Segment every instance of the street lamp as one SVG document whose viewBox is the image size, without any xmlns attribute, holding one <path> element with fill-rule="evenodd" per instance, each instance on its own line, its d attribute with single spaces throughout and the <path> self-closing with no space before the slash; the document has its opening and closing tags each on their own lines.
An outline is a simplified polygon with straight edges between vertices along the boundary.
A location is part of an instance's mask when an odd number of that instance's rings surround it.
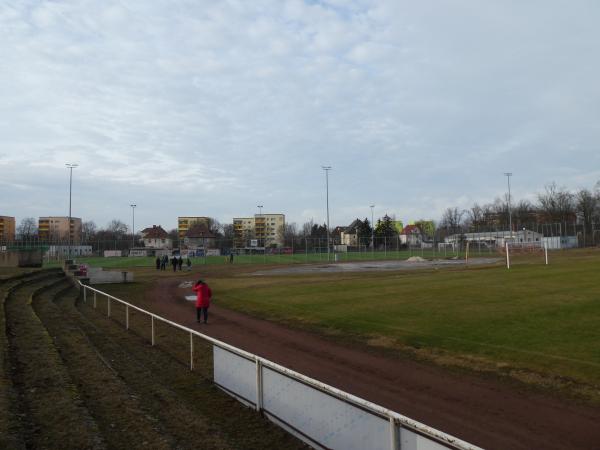
<svg viewBox="0 0 600 450">
<path fill-rule="evenodd" d="M 503 174 L 507 177 L 508 187 L 508 203 L 509 223 L 509 232 L 511 233 L 508 235 L 512 237 L 512 223 L 511 202 L 511 196 L 510 177 L 514 174 L 507 172 Z"/>
<path fill-rule="evenodd" d="M 263 237 L 263 248 L 267 247 L 266 246 L 266 239 L 265 235 L 266 231 L 266 225 L 263 219 L 263 233 L 261 233 Z M 257 207 L 259 210 L 259 217 L 263 218 L 262 217 L 262 211 L 263 205 L 257 205 Z"/>
<path fill-rule="evenodd" d="M 326 178 L 326 194 L 327 216 L 327 251 L 328 261 L 330 261 L 330 234 L 329 211 L 329 207 L 328 184 L 328 172 L 333 169 L 332 168 L 331 166 L 322 166 L 322 168 L 325 172 Z"/>
<path fill-rule="evenodd" d="M 68 227 L 69 231 L 68 250 L 68 259 L 70 260 L 71 256 L 72 234 L 72 223 L 71 225 L 72 217 L 72 170 L 78 166 L 78 164 L 68 163 L 64 165 L 69 169 L 70 173 L 69 190 L 69 223 Z"/>
<path fill-rule="evenodd" d="M 137 205 L 135 204 L 130 204 L 130 206 L 132 209 L 132 250 L 135 246 L 135 209 Z"/>
<path fill-rule="evenodd" d="M 372 238 L 371 243 L 373 253 L 374 255 L 374 209 L 375 205 L 370 205 L 372 218 L 371 225 L 372 230 L 371 237 Z"/>
</svg>

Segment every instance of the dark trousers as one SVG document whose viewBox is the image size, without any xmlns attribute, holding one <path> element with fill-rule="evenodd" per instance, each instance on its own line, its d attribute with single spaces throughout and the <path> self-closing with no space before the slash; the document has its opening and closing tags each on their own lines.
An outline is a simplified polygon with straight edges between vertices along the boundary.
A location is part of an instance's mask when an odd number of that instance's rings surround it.
<svg viewBox="0 0 600 450">
<path fill-rule="evenodd" d="M 198 307 L 196 308 L 197 314 L 197 321 L 200 322 L 201 317 L 201 313 L 203 315 L 204 319 L 204 323 L 207 323 L 208 313 L 208 307 Z"/>
</svg>

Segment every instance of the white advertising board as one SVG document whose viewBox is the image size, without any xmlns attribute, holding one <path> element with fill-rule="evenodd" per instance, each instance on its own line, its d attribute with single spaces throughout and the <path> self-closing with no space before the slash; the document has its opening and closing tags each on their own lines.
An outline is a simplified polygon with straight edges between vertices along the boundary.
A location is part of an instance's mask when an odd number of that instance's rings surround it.
<svg viewBox="0 0 600 450">
<path fill-rule="evenodd" d="M 214 370 L 214 380 L 216 384 L 224 388 L 252 405 L 256 403 L 256 363 L 216 346 L 213 346 Z"/>
<path fill-rule="evenodd" d="M 296 380 L 265 367 L 263 371 L 263 406 L 266 412 L 272 414 L 282 421 L 290 425 L 326 448 L 354 450 L 370 449 L 374 450 L 381 449 L 389 450 L 390 444 L 389 420 L 346 402 Z"/>
</svg>

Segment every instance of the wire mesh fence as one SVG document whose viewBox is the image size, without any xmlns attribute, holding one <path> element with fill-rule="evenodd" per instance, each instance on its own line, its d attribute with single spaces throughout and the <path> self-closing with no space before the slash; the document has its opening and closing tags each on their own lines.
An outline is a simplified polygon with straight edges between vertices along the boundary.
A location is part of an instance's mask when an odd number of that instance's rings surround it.
<svg viewBox="0 0 600 450">
<path fill-rule="evenodd" d="M 130 236 L 111 240 L 88 239 L 70 244 L 67 240 L 42 241 L 34 237 L 9 241 L 0 241 L 0 250 L 17 250 L 42 249 L 45 263 L 59 262 L 70 257 L 80 259 L 111 256 L 115 258 L 138 256 L 134 265 L 153 266 L 157 258 L 179 256 L 190 259 L 190 264 L 282 264 L 405 259 L 415 256 L 426 258 L 459 258 L 464 256 L 468 243 L 470 256 L 484 256 L 499 253 L 508 239 L 514 242 L 545 242 L 550 250 L 596 246 L 600 245 L 600 224 L 579 224 L 575 222 L 545 223 L 520 224 L 513 232 L 489 227 L 472 227 L 439 228 L 430 236 L 421 234 L 382 236 L 332 235 L 329 240 L 325 237 L 297 236 L 283 236 L 277 245 L 266 247 L 257 246 L 257 241 L 250 239 L 242 244 L 237 240 L 225 238 L 217 238 L 205 241 L 194 247 L 183 246 L 183 242 L 175 241 L 170 249 L 144 247 L 142 239 L 133 240 Z M 115 266 L 123 265 L 115 262 Z"/>
</svg>

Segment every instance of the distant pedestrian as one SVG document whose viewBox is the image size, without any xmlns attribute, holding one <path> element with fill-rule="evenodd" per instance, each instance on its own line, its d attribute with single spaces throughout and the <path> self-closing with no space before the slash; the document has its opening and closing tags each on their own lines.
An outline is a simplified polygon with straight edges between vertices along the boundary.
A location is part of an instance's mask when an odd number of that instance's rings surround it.
<svg viewBox="0 0 600 450">
<path fill-rule="evenodd" d="M 161 268 L 161 258 L 157 256 L 156 261 L 156 270 L 160 270 Z"/>
<path fill-rule="evenodd" d="M 182 269 L 183 261 L 182 256 L 179 256 L 178 261 L 178 267 L 181 272 Z"/>
<path fill-rule="evenodd" d="M 187 271 L 191 271 L 191 268 L 192 264 L 190 259 L 189 256 L 186 260 L 186 263 Z"/>
<path fill-rule="evenodd" d="M 168 257 L 165 253 L 165 255 L 163 255 L 161 263 L 161 270 L 166 270 L 166 267 L 168 263 Z"/>
<path fill-rule="evenodd" d="M 234 260 L 234 255 L 233 250 L 229 255 L 229 263 L 232 264 Z"/>
<path fill-rule="evenodd" d="M 176 272 L 178 263 L 177 262 L 177 257 L 175 256 L 174 255 L 171 262 L 173 267 L 173 271 Z"/>
<path fill-rule="evenodd" d="M 212 292 L 210 288 L 203 280 L 199 280 L 192 289 L 197 293 L 196 306 L 196 310 L 197 322 L 200 323 L 201 315 L 203 315 L 203 320 L 206 325 L 208 316 L 208 310 L 210 306 L 211 296 L 212 298 Z"/>
</svg>

